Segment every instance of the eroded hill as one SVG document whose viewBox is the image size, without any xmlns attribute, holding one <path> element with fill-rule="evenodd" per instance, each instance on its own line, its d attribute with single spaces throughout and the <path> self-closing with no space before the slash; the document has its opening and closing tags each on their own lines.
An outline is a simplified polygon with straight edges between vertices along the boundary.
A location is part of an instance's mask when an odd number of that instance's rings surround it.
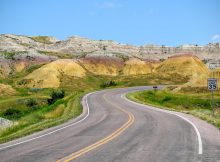
<svg viewBox="0 0 220 162">
<path fill-rule="evenodd" d="M 57 88 L 61 86 L 61 82 L 67 78 L 71 78 L 73 83 L 77 80 L 81 80 L 92 76 L 95 77 L 106 77 L 106 80 L 120 80 L 122 81 L 130 79 L 137 78 L 146 77 L 146 83 L 150 80 L 152 84 L 155 83 L 167 84 L 172 83 L 193 83 L 208 77 L 210 72 L 203 62 L 195 56 L 191 55 L 184 55 L 182 56 L 172 57 L 164 61 L 160 62 L 154 62 L 146 61 L 135 58 L 130 58 L 125 61 L 121 59 L 117 58 L 103 57 L 88 57 L 80 59 L 60 59 L 47 64 L 37 69 L 30 73 L 21 80 L 20 81 L 20 85 L 26 87 L 49 88 Z"/>
<path fill-rule="evenodd" d="M 142 46 L 137 46 L 121 44 L 113 41 L 97 40 L 91 40 L 77 36 L 61 41 L 52 37 L 42 36 L 26 36 L 5 34 L 0 36 L 0 81 L 5 84 L 8 84 L 14 87 L 56 88 L 61 87 L 71 87 L 82 88 L 76 84 L 84 86 L 93 82 L 97 82 L 96 88 L 106 80 L 115 80 L 121 85 L 127 86 L 153 84 L 184 84 L 188 86 L 206 86 L 207 82 L 207 78 L 211 75 L 207 65 L 208 61 L 219 60 L 220 47 L 219 43 L 212 43 L 205 46 L 192 45 L 175 47 L 159 46 L 150 45 Z M 218 75 L 217 69 L 215 74 Z"/>
<path fill-rule="evenodd" d="M 0 37 L 0 52 L 2 53 L 7 52 L 20 53 L 24 52 L 31 56 L 34 54 L 32 53 L 50 56 L 54 58 L 71 58 L 75 57 L 96 56 L 115 56 L 124 58 L 131 57 L 136 57 L 140 59 L 151 59 L 155 60 L 166 59 L 171 56 L 176 55 L 187 53 L 190 53 L 195 55 L 206 62 L 209 62 L 213 60 L 220 60 L 220 43 L 210 43 L 206 45 L 202 46 L 196 45 L 183 45 L 175 47 L 171 47 L 163 45 L 153 45 L 149 44 L 141 46 L 137 46 L 126 44 L 122 44 L 114 41 L 108 40 L 92 40 L 76 36 L 71 37 L 66 40 L 59 40 L 53 37 L 43 36 L 27 36 L 7 34 L 2 34 Z"/>
</svg>

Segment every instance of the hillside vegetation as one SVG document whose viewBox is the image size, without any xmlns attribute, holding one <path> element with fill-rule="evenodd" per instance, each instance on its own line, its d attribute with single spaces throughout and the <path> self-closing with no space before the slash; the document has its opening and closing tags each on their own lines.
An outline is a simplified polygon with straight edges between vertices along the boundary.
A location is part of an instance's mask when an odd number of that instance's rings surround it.
<svg viewBox="0 0 220 162">
<path fill-rule="evenodd" d="M 209 71 L 208 69 L 204 64 L 198 57 L 194 56 L 186 55 L 182 55 L 184 56 L 180 56 L 172 57 L 164 61 L 155 69 L 156 73 L 158 73 L 162 75 L 166 75 L 171 73 L 174 74 L 179 74 L 183 76 L 188 77 L 190 78 L 190 82 L 195 80 L 198 79 L 198 80 L 203 77 L 207 77 L 209 73 Z"/>
<path fill-rule="evenodd" d="M 51 63 L 47 64 L 36 70 L 31 73 L 24 78 L 24 84 L 28 87 L 48 88 L 55 88 L 60 86 L 60 78 L 67 76 L 77 77 L 81 78 L 85 76 L 85 69 L 80 66 L 75 60 L 67 59 L 63 59 L 61 60 L 57 60 Z"/>
<path fill-rule="evenodd" d="M 183 56 L 173 57 L 166 60 L 160 63 L 154 63 L 146 61 L 141 60 L 136 58 L 131 58 L 125 61 L 119 58 L 99 57 L 88 57 L 81 59 L 60 59 L 52 62 L 43 66 L 29 74 L 22 80 L 23 86 L 27 87 L 50 88 L 56 88 L 60 87 L 61 79 L 71 77 L 73 81 L 90 76 L 104 76 L 118 80 L 123 81 L 123 78 L 130 77 L 136 77 L 142 78 L 143 74 L 147 78 L 146 83 L 152 82 L 152 84 L 156 83 L 161 84 L 181 83 L 186 83 L 188 82 L 192 84 L 202 80 L 206 80 L 209 75 L 209 71 L 207 67 L 197 57 L 193 56 L 187 56 Z"/>
<path fill-rule="evenodd" d="M 206 66 L 195 56 L 191 55 L 175 57 L 170 58 L 161 62 L 149 60 L 142 60 L 138 58 L 126 58 L 111 56 L 88 56 L 71 59 L 66 59 L 52 58 L 48 55 L 39 57 L 39 55 L 30 57 L 22 54 L 22 58 L 18 59 L 15 54 L 14 59 L 7 59 L 1 63 L 0 88 L 0 116 L 14 122 L 13 126 L 0 129 L 0 142 L 4 142 L 13 139 L 53 126 L 64 122 L 78 115 L 82 112 L 82 108 L 80 104 L 80 100 L 83 95 L 88 92 L 105 88 L 126 87 L 130 86 L 151 85 L 165 84 L 170 85 L 174 85 L 169 87 L 172 92 L 177 91 L 183 91 L 187 93 L 189 86 L 194 86 L 194 83 L 203 79 L 204 83 L 210 73 Z M 202 90 L 206 85 L 201 84 L 201 88 L 195 90 Z M 215 74 L 218 75 L 217 69 Z"/>
<path fill-rule="evenodd" d="M 172 91 L 166 90 L 162 90 L 164 91 L 144 91 L 131 93 L 127 95 L 130 99 L 140 103 L 151 105 L 164 109 L 166 109 L 174 111 L 178 111 L 191 114 L 196 116 L 214 125 L 219 128 L 220 128 L 220 97 L 219 90 L 215 98 L 215 116 L 212 116 L 213 114 L 211 106 L 210 95 L 202 93 L 198 94 L 193 94 L 173 93 Z"/>
</svg>

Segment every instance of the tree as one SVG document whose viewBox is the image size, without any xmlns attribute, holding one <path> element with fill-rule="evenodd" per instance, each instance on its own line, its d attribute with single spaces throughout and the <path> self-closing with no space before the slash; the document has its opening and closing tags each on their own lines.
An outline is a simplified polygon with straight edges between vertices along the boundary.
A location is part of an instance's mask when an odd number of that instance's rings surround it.
<svg viewBox="0 0 220 162">
<path fill-rule="evenodd" d="M 59 99 L 60 99 L 64 98 L 65 94 L 65 91 L 63 90 L 57 90 L 55 91 L 56 90 L 52 91 L 52 93 L 50 95 L 51 98 L 50 98 L 47 100 L 49 105 L 53 104 L 55 102 Z"/>
</svg>

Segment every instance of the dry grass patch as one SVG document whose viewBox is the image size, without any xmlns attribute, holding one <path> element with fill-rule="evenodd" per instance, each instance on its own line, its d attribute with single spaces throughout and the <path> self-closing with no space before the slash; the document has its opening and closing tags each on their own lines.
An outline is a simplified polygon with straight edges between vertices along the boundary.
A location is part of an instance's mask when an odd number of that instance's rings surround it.
<svg viewBox="0 0 220 162">
<path fill-rule="evenodd" d="M 149 63 L 136 58 L 133 58 L 129 59 L 129 60 L 125 62 L 125 65 L 123 69 L 123 74 L 126 75 L 133 75 L 148 74 L 152 72 L 153 68 L 153 66 Z"/>
<path fill-rule="evenodd" d="M 80 77 L 80 78 L 84 77 L 86 72 L 84 68 L 83 68 L 78 64 L 76 60 L 68 59 L 61 59 L 45 65 L 38 69 L 32 72 L 32 73 L 25 77 L 26 80 L 28 80 L 27 87 L 49 88 L 58 88 L 60 85 L 60 77 L 61 79 L 64 75 L 67 76 Z"/>
<path fill-rule="evenodd" d="M 10 86 L 11 85 L 1 84 L 0 82 L 0 96 L 11 95 L 15 94 L 16 92 L 17 91 Z"/>
<path fill-rule="evenodd" d="M 57 118 L 61 116 L 62 116 L 63 113 L 65 108 L 65 105 L 61 104 L 62 105 L 57 106 L 54 110 L 49 112 L 45 114 L 45 118 L 48 119 Z"/>
<path fill-rule="evenodd" d="M 174 74 L 178 74 L 185 77 L 185 76 L 189 77 L 190 84 L 193 84 L 197 82 L 199 83 L 204 80 L 205 77 L 206 79 L 209 74 L 209 71 L 205 64 L 198 58 L 196 56 L 188 55 L 181 56 L 181 55 L 179 56 L 170 58 L 162 62 L 155 70 L 156 73 L 163 75 Z"/>
</svg>

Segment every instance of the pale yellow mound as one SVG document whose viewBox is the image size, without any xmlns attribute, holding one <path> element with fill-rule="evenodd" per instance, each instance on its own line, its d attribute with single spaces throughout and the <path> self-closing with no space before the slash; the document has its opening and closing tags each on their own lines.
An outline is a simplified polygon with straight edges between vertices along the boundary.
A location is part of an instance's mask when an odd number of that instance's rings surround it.
<svg viewBox="0 0 220 162">
<path fill-rule="evenodd" d="M 107 75 L 114 76 L 118 75 L 119 71 L 121 70 L 123 66 L 123 62 L 119 59 L 115 58 L 103 57 L 89 57 L 87 58 L 81 59 L 80 61 L 82 65 L 83 66 L 90 72 L 97 75 Z"/>
<path fill-rule="evenodd" d="M 10 66 L 9 62 L 3 61 L 0 60 L 0 78 L 7 78 L 9 74 L 12 70 Z"/>
<path fill-rule="evenodd" d="M 18 62 L 14 64 L 14 67 L 16 72 L 20 72 L 27 66 L 25 62 Z"/>
<path fill-rule="evenodd" d="M 61 59 L 45 65 L 38 69 L 32 72 L 32 73 L 25 77 L 25 79 L 30 80 L 31 80 L 28 84 L 27 86 L 30 87 L 49 88 L 59 87 L 60 85 L 60 78 L 66 75 L 69 76 L 80 77 L 84 77 L 86 72 L 75 60 L 67 59 Z"/>
<path fill-rule="evenodd" d="M 56 118 L 61 116 L 63 114 L 65 107 L 62 103 L 61 105 L 60 105 L 53 110 L 49 112 L 44 115 L 46 119 Z"/>
<path fill-rule="evenodd" d="M 189 77 L 190 81 L 190 83 L 198 82 L 203 80 L 208 76 L 209 72 L 208 68 L 205 65 L 200 59 L 194 56 L 178 56 L 180 57 L 176 57 L 170 58 L 161 63 L 154 71 L 162 75 L 171 74 L 178 74 L 185 77 Z"/>
<path fill-rule="evenodd" d="M 16 92 L 10 85 L 2 84 L 0 82 L 0 96 L 8 95 L 12 95 L 16 93 Z"/>
<path fill-rule="evenodd" d="M 123 69 L 123 74 L 126 75 L 132 75 L 147 74 L 152 72 L 153 66 L 152 67 L 151 63 L 146 62 L 136 58 L 130 58 L 129 60 L 125 62 L 125 65 Z"/>
</svg>

